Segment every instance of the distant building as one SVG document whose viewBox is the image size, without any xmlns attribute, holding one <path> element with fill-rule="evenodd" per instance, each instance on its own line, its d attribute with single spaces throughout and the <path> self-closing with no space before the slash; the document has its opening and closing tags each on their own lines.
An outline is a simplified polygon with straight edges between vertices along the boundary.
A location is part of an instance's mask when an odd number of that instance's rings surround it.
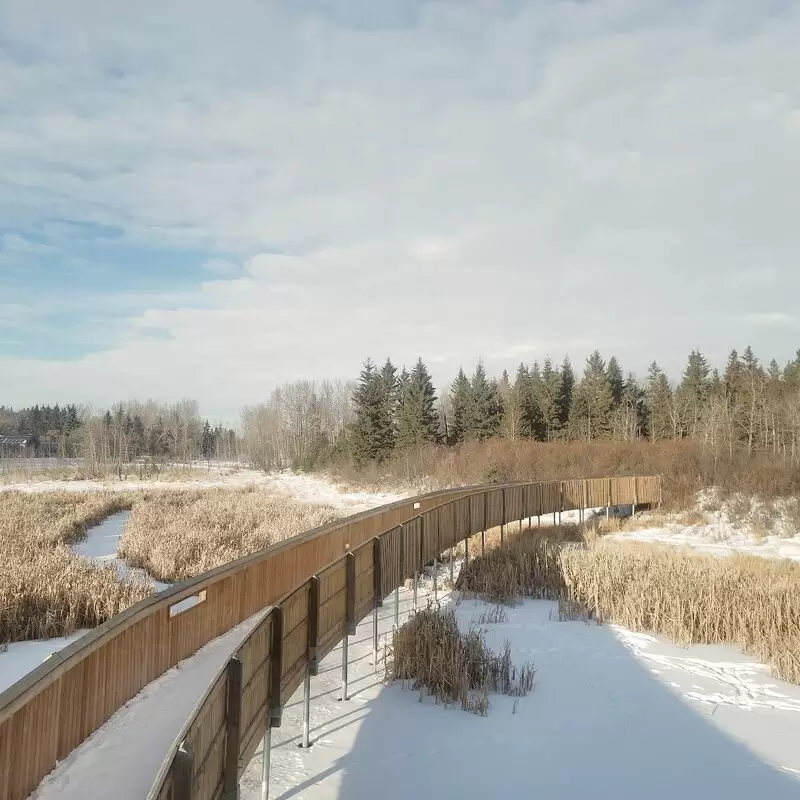
<svg viewBox="0 0 800 800">
<path fill-rule="evenodd" d="M 28 449 L 34 445 L 34 437 L 30 435 L 15 434 L 11 435 L 0 434 L 0 457 L 20 457 L 26 455 Z"/>
</svg>

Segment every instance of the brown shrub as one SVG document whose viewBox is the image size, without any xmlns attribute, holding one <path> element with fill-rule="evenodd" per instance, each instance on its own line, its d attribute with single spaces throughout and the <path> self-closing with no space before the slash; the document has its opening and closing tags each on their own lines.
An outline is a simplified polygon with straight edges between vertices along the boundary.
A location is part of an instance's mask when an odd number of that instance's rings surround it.
<svg viewBox="0 0 800 800">
<path fill-rule="evenodd" d="M 393 680 L 410 681 L 413 688 L 420 690 L 420 701 L 425 693 L 432 694 L 436 701 L 448 705 L 460 702 L 462 709 L 485 716 L 489 709 L 488 694 L 493 691 L 512 696 L 525 696 L 532 688 L 535 672 L 532 664 L 528 663 L 518 668 L 512 664 L 510 645 L 507 641 L 500 656 L 492 653 L 486 645 L 483 631 L 473 626 L 464 634 L 459 628 L 454 609 L 430 607 L 413 614 L 410 620 L 394 633 L 389 677 Z"/>
<path fill-rule="evenodd" d="M 419 489 L 431 489 L 479 483 L 522 480 L 528 481 L 628 474 L 661 474 L 664 478 L 665 504 L 674 511 L 692 506 L 697 491 L 713 485 L 719 489 L 721 499 L 737 493 L 767 497 L 787 496 L 800 493 L 800 468 L 770 455 L 738 453 L 722 456 L 703 449 L 700 443 L 688 440 L 616 442 L 612 441 L 574 442 L 559 441 L 546 443 L 526 440 L 491 440 L 484 442 L 467 442 L 455 447 L 428 447 L 395 456 L 382 465 L 359 468 L 347 462 L 336 466 L 337 474 L 353 483 L 396 490 L 399 483 Z"/>
</svg>

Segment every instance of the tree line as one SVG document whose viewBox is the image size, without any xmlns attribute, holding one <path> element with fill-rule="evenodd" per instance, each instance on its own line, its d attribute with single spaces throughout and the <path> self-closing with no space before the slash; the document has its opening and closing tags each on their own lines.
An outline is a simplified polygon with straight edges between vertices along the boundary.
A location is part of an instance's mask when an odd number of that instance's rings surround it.
<svg viewBox="0 0 800 800">
<path fill-rule="evenodd" d="M 464 441 L 493 439 L 576 440 L 695 439 L 716 453 L 767 451 L 800 462 L 800 353 L 782 368 L 774 359 L 764 367 L 748 345 L 741 355 L 733 350 L 720 373 L 698 349 L 691 352 L 678 381 L 671 381 L 656 362 L 651 363 L 644 381 L 623 370 L 617 358 L 605 359 L 595 350 L 577 374 L 567 356 L 557 365 L 549 358 L 530 364 L 520 364 L 514 376 L 489 377 L 480 360 L 469 375 L 461 368 L 452 384 L 440 395 L 422 358 L 410 369 L 396 367 L 389 358 L 381 366 L 367 358 L 356 382 L 336 384 L 336 414 L 332 414 L 332 395 L 319 392 L 322 383 L 304 382 L 283 386 L 261 410 L 269 409 L 271 415 L 245 412 L 244 447 L 251 454 L 256 416 L 261 426 L 261 441 L 272 440 L 273 446 L 261 450 L 260 467 L 297 466 L 312 468 L 343 456 L 360 464 L 385 461 L 394 453 L 427 445 L 454 446 Z"/>
<path fill-rule="evenodd" d="M 149 458 L 161 462 L 188 462 L 201 459 L 233 460 L 240 456 L 236 431 L 220 424 L 214 425 L 200 416 L 197 403 L 191 399 L 169 405 L 152 401 L 120 403 L 105 411 L 97 411 L 87 406 L 68 405 L 60 406 L 37 405 L 17 410 L 0 405 L 0 434 L 19 434 L 32 436 L 32 443 L 28 454 L 43 457 L 82 458 L 93 464 L 127 464 L 142 458 Z"/>
</svg>

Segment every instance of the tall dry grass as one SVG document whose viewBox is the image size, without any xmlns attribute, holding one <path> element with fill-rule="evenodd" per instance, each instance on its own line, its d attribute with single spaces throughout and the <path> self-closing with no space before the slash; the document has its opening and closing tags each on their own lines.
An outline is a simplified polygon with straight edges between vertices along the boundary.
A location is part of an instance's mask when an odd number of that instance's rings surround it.
<svg viewBox="0 0 800 800">
<path fill-rule="evenodd" d="M 489 693 L 494 692 L 512 696 L 525 696 L 532 688 L 535 672 L 532 662 L 517 667 L 512 663 L 510 645 L 507 641 L 500 655 L 493 653 L 486 644 L 484 631 L 474 624 L 465 632 L 461 631 L 453 608 L 430 607 L 414 613 L 409 621 L 393 633 L 392 660 L 388 668 L 388 677 L 392 680 L 399 680 L 420 691 L 420 701 L 427 694 L 432 695 L 436 701 L 449 705 L 459 703 L 462 709 L 485 716 L 489 709 Z"/>
<path fill-rule="evenodd" d="M 120 584 L 112 567 L 98 567 L 75 556 L 68 545 L 81 539 L 87 529 L 110 514 L 130 507 L 132 499 L 123 495 L 100 493 L 83 494 L 65 493 L 28 494 L 8 491 L 0 496 L 0 634 L 0 642 L 57 637 L 70 634 L 77 629 L 96 626 L 130 605 L 151 593 L 153 589 L 137 584 Z"/>
<path fill-rule="evenodd" d="M 119 554 L 135 566 L 142 567 L 159 581 L 174 582 L 184 580 L 280 541 L 333 521 L 341 515 L 334 507 L 303 503 L 250 488 L 241 490 L 211 489 L 192 491 L 173 491 L 147 495 L 145 501 L 137 501 L 119 547 Z"/>
<path fill-rule="evenodd" d="M 503 602 L 515 602 L 524 597 L 558 599 L 584 607 L 588 615 L 636 630 L 663 634 L 679 644 L 732 644 L 771 665 L 775 676 L 800 684 L 800 564 L 748 556 L 719 558 L 657 545 L 602 540 L 582 541 L 581 532 L 573 528 L 541 535 L 524 535 L 509 540 L 503 549 L 495 548 L 464 566 L 457 588 Z"/>
<path fill-rule="evenodd" d="M 334 469 L 338 477 L 351 483 L 397 490 L 397 485 L 406 485 L 416 490 L 444 488 L 474 483 L 560 479 L 627 474 L 660 474 L 664 476 L 665 503 L 674 511 L 692 507 L 697 491 L 709 487 L 717 487 L 722 498 L 741 493 L 767 498 L 800 494 L 800 468 L 773 456 L 736 453 L 731 457 L 704 450 L 700 443 L 688 440 L 616 442 L 612 441 L 577 442 L 542 442 L 500 439 L 483 442 L 468 442 L 453 448 L 432 446 L 394 456 L 385 464 L 356 468 L 353 464 L 341 463 Z"/>
</svg>

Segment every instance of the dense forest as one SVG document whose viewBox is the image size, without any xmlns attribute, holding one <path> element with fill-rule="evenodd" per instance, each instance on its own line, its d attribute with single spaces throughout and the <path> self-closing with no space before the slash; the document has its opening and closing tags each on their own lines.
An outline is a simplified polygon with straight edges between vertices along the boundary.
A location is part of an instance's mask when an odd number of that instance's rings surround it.
<svg viewBox="0 0 800 800">
<path fill-rule="evenodd" d="M 187 462 L 198 459 L 233 459 L 239 456 L 237 436 L 234 431 L 221 425 L 213 426 L 200 416 L 196 401 L 185 400 L 173 405 L 165 405 L 150 401 L 146 403 L 118 403 L 111 409 L 99 413 L 87 408 L 74 405 L 37 406 L 16 410 L 0 405 L 0 434 L 25 434 L 34 437 L 31 446 L 25 454 L 44 457 L 83 458 L 90 462 L 103 464 L 130 463 L 145 456 L 161 462 Z"/>
<path fill-rule="evenodd" d="M 246 459 L 261 469 L 322 467 L 333 462 L 382 463 L 392 455 L 431 445 L 450 446 L 493 438 L 566 441 L 691 439 L 715 453 L 769 453 L 800 464 L 800 354 L 781 368 L 774 359 L 765 367 L 748 346 L 741 355 L 732 351 L 723 369 L 714 368 L 699 350 L 691 352 L 680 378 L 673 382 L 654 361 L 643 381 L 624 371 L 615 356 L 606 360 L 595 350 L 578 372 L 567 357 L 556 365 L 547 357 L 540 363 L 520 364 L 514 375 L 488 376 L 480 360 L 469 375 L 462 368 L 446 391 L 438 392 L 421 358 L 409 369 L 396 367 L 389 358 L 380 366 L 367 358 L 357 381 L 301 381 L 278 387 L 265 403 L 243 409 L 240 433 L 221 425 L 213 426 L 200 416 L 196 401 L 185 400 L 173 405 L 128 402 L 99 413 L 72 405 L 35 407 L 15 411 L 0 405 L 0 434 L 32 434 L 36 455 L 86 458 L 93 463 L 127 463 L 143 457 L 180 463 L 198 459 Z"/>
<path fill-rule="evenodd" d="M 748 345 L 741 355 L 732 351 L 722 371 L 713 367 L 700 351 L 691 352 L 679 380 L 672 382 L 654 361 L 643 381 L 624 371 L 615 356 L 605 361 L 599 352 L 593 352 L 578 373 L 567 357 L 558 365 L 546 357 L 542 363 L 520 364 L 514 376 L 489 377 L 480 361 L 469 376 L 462 368 L 445 393 L 438 393 L 421 358 L 411 370 L 397 368 L 389 358 L 380 367 L 368 358 L 356 383 L 320 384 L 306 381 L 280 387 L 266 404 L 245 410 L 243 430 L 246 451 L 260 467 L 300 466 L 307 468 L 345 457 L 359 464 L 386 461 L 392 454 L 424 445 L 456 445 L 464 441 L 494 438 L 539 440 L 638 440 L 693 439 L 715 453 L 768 452 L 796 463 L 800 460 L 800 353 L 782 369 L 774 359 L 765 368 Z"/>
</svg>

